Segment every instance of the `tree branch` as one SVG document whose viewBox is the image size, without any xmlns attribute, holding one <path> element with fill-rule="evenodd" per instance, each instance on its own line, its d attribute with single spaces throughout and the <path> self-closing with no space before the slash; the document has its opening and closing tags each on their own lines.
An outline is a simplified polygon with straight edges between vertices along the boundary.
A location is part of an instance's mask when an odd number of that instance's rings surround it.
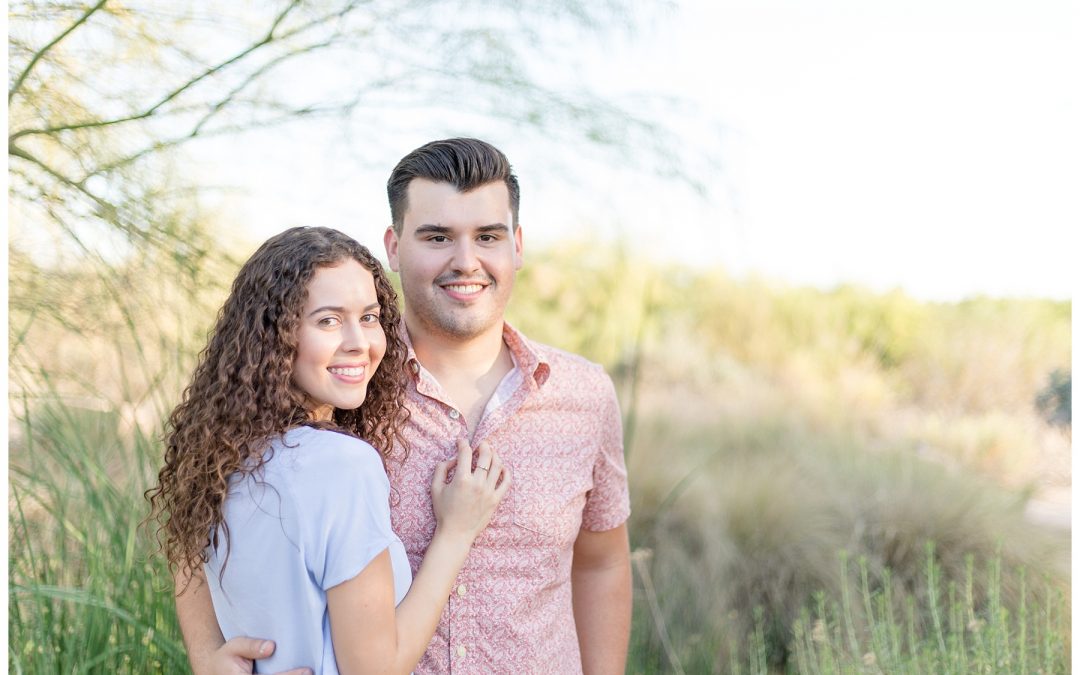
<svg viewBox="0 0 1080 675">
<path fill-rule="evenodd" d="M 100 128 L 148 118 L 156 114 L 158 110 L 200 82 L 246 57 L 258 49 L 276 40 L 275 32 L 286 17 L 299 4 L 300 0 L 292 0 L 289 4 L 275 19 L 265 36 L 233 56 L 202 72 L 168 94 L 149 108 L 140 113 L 110 120 L 91 120 L 45 128 L 20 130 L 9 137 L 9 142 L 28 135 L 52 134 L 57 132 L 90 128 Z M 101 0 L 102 5 L 108 0 Z"/>
<path fill-rule="evenodd" d="M 99 2 L 90 8 L 68 28 L 46 45 L 36 52 L 34 54 L 30 61 L 16 80 L 9 92 L 8 100 L 10 104 L 13 97 L 21 87 L 25 80 L 41 58 L 60 42 L 80 26 L 84 24 L 90 17 L 104 6 L 108 0 L 99 0 Z"/>
<path fill-rule="evenodd" d="M 112 213 L 115 217 L 113 224 L 130 236 L 145 240 L 150 240 L 148 234 L 139 230 L 139 228 L 128 222 L 124 222 L 119 209 L 116 205 L 100 197 L 92 192 L 84 185 L 66 176 L 23 149 L 9 142 L 9 156 L 20 158 L 34 165 L 61 183 L 73 189 L 90 199 L 100 210 L 99 217 Z M 102 217 L 107 221 L 111 219 Z"/>
<path fill-rule="evenodd" d="M 198 136 L 204 126 L 223 109 L 232 103 L 240 93 L 255 81 L 281 63 L 296 56 L 325 48 L 333 44 L 335 40 L 331 39 L 309 45 L 300 49 L 282 54 L 272 59 L 258 68 L 247 76 L 240 84 L 235 87 L 225 96 L 214 104 L 209 112 L 204 115 L 190 132 L 191 137 Z"/>
<path fill-rule="evenodd" d="M 9 156 L 20 158 L 38 167 L 46 173 L 62 183 L 78 191 L 88 197 L 102 208 L 109 209 L 115 208 L 109 203 L 91 192 L 83 185 L 62 174 L 21 148 L 9 142 Z"/>
</svg>

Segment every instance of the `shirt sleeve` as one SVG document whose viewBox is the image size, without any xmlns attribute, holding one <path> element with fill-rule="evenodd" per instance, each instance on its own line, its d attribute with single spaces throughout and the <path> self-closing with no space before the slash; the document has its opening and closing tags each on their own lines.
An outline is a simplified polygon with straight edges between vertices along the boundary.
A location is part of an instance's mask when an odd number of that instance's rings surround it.
<svg viewBox="0 0 1080 675">
<path fill-rule="evenodd" d="M 593 487 L 587 494 L 582 520 L 582 528 L 596 532 L 610 530 L 624 523 L 630 515 L 630 505 L 627 474 L 624 456 L 621 415 L 613 384 L 607 374 L 601 373 L 600 400 L 598 401 L 600 446 L 592 468 Z"/>
<path fill-rule="evenodd" d="M 314 443 L 303 451 L 303 469 L 296 484 L 297 509 L 300 514 L 300 536 L 306 565 L 315 583 L 325 591 L 356 576 L 379 554 L 397 540 L 390 523 L 389 484 L 380 456 L 374 448 L 361 440 L 331 431 L 315 431 Z"/>
</svg>

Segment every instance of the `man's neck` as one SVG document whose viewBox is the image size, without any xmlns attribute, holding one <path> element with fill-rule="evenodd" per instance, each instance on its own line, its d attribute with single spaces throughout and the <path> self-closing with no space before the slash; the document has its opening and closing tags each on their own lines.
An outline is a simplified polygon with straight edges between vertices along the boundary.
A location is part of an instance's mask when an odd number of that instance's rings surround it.
<svg viewBox="0 0 1080 675">
<path fill-rule="evenodd" d="M 406 315 L 405 322 L 413 348 L 420 363 L 430 372 L 438 378 L 442 375 L 458 378 L 465 376 L 480 376 L 488 372 L 508 350 L 502 338 L 503 326 L 501 322 L 478 336 L 463 339 L 427 330 L 421 321 L 412 320 Z"/>
<path fill-rule="evenodd" d="M 417 359 L 436 379 L 449 398 L 449 402 L 465 416 L 470 431 L 475 433 L 486 404 L 502 379 L 513 367 L 513 361 L 509 350 L 502 338 L 502 322 L 478 336 L 464 340 L 427 331 L 420 321 L 412 321 L 406 316 L 406 325 Z"/>
</svg>

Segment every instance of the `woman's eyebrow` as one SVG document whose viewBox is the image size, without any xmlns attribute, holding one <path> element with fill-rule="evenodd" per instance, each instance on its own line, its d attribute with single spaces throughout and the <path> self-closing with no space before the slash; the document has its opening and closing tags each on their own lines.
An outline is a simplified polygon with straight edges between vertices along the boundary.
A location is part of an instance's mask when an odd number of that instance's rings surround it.
<svg viewBox="0 0 1080 675">
<path fill-rule="evenodd" d="M 332 311 L 342 313 L 346 313 L 346 308 L 339 306 L 322 306 L 313 310 L 307 315 L 309 317 L 324 311 Z M 381 304 L 377 301 L 368 305 L 361 310 L 364 312 L 369 312 L 375 309 L 381 308 Z"/>
<path fill-rule="evenodd" d="M 308 315 L 309 317 L 321 312 L 326 311 L 345 312 L 344 308 L 339 306 L 322 306 L 311 311 Z"/>
</svg>

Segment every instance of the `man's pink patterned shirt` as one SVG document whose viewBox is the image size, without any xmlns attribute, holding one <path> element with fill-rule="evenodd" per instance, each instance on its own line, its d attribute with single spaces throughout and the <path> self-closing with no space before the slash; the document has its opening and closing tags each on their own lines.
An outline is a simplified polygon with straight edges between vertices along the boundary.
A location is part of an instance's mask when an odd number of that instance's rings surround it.
<svg viewBox="0 0 1080 675">
<path fill-rule="evenodd" d="M 432 642 L 415 671 L 419 675 L 431 673 L 581 673 L 580 655 L 571 602 L 571 569 L 573 545 L 579 530 L 605 531 L 623 524 L 629 516 L 629 497 L 622 445 L 621 420 L 613 385 L 601 367 L 577 356 L 530 341 L 506 324 L 503 335 L 520 372 L 517 388 L 498 406 L 485 411 L 471 442 L 486 441 L 497 450 L 514 477 L 511 489 L 497 510 L 488 529 L 478 537 L 457 580 Z M 455 457 L 455 439 L 469 436 L 465 416 L 455 410 L 437 381 L 418 362 L 410 344 L 408 402 L 411 418 L 405 432 L 410 454 L 404 464 L 388 463 L 392 492 L 392 525 L 405 545 L 414 575 L 436 528 L 429 495 L 435 463 Z"/>
</svg>

